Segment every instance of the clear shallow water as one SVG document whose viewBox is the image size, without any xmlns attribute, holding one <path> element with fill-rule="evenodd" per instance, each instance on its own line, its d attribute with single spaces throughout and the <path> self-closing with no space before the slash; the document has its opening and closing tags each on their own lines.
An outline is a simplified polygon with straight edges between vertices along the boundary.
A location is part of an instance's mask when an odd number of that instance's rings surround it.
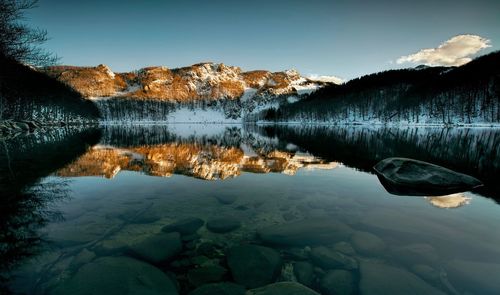
<svg viewBox="0 0 500 295">
<path fill-rule="evenodd" d="M 279 281 L 298 281 L 323 294 L 499 294 L 500 286 L 497 277 L 500 272 L 500 208 L 495 200 L 499 192 L 494 180 L 499 178 L 498 155 L 500 132 L 494 129 L 407 129 L 325 128 L 267 127 L 201 126 L 187 128 L 159 126 L 107 127 L 95 133 L 69 132 L 51 141 L 51 150 L 43 138 L 28 145 L 23 140 L 17 144 L 31 147 L 25 153 L 38 155 L 29 168 L 14 167 L 18 177 L 31 180 L 18 185 L 29 187 L 39 177 L 44 184 L 57 184 L 55 193 L 64 192 L 62 197 L 33 210 L 58 213 L 49 215 L 40 214 L 45 220 L 36 227 L 36 233 L 42 241 L 33 258 L 20 259 L 8 284 L 13 291 L 31 294 L 71 294 L 102 293 L 101 283 L 118 292 L 125 277 L 133 291 L 150 289 L 168 293 L 164 286 L 177 282 L 179 293 L 186 294 L 206 282 L 235 281 L 251 289 Z M 370 169 L 377 161 L 389 156 L 404 156 L 433 162 L 476 176 L 487 185 L 480 191 L 459 193 L 446 203 L 441 199 L 390 195 Z M 199 228 L 196 235 L 182 235 L 182 249 L 176 249 L 170 257 L 153 262 L 138 254 L 136 245 L 161 234 L 164 226 L 193 216 L 208 223 Z M 247 265 L 247 257 L 229 254 L 237 245 L 258 245 L 273 249 L 281 261 L 272 263 L 272 259 L 259 259 Z M 237 221 L 238 226 L 224 233 L 214 232 L 209 222 L 222 217 Z M 120 257 L 133 257 L 134 261 L 147 261 L 147 268 L 140 277 L 125 267 L 131 262 Z M 164 242 L 142 247 L 150 254 L 168 248 Z M 251 276 L 274 267 L 265 283 Z M 251 282 L 240 279 L 235 265 L 243 265 Z M 62 146 L 75 153 L 57 163 Z M 26 164 L 26 159 L 13 157 L 12 161 Z M 158 279 L 156 270 L 168 275 Z"/>
</svg>

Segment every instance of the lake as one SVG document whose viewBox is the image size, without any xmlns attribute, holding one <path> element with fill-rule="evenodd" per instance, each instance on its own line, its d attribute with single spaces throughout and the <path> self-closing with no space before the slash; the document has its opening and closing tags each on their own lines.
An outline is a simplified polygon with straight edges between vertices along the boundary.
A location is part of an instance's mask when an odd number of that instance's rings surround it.
<svg viewBox="0 0 500 295">
<path fill-rule="evenodd" d="M 439 294 L 500 294 L 500 182 L 500 128 L 464 128 L 265 125 L 169 125 L 139 125 L 47 130 L 1 142 L 0 184 L 4 202 L 1 211 L 1 240 L 2 277 L 6 291 L 29 294 L 151 294 L 243 294 L 247 288 L 253 290 L 250 294 L 286 294 L 294 281 L 309 287 L 302 294 Z M 410 196 L 389 194 L 371 167 L 387 157 L 404 157 L 426 161 L 476 177 L 484 183 L 484 187 L 447 196 Z"/>
</svg>

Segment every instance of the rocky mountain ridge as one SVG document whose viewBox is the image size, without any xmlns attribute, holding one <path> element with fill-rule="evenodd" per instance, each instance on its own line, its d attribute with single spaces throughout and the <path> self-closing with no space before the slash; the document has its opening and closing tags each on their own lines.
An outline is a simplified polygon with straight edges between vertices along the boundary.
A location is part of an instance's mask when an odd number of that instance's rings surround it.
<svg viewBox="0 0 500 295">
<path fill-rule="evenodd" d="M 256 96 L 300 95 L 314 91 L 320 87 L 332 84 L 331 80 L 320 77 L 318 79 L 302 77 L 296 70 L 291 70 L 276 72 L 261 70 L 243 72 L 239 67 L 226 65 L 222 63 L 205 62 L 186 67 L 172 69 L 160 66 L 148 67 L 136 71 L 124 73 L 115 73 L 107 66 L 102 64 L 95 67 L 58 66 L 47 67 L 43 69 L 47 74 L 67 84 L 89 99 L 104 98 L 117 98 L 150 99 L 183 102 L 189 102 L 201 100 L 236 99 L 244 100 Z"/>
</svg>

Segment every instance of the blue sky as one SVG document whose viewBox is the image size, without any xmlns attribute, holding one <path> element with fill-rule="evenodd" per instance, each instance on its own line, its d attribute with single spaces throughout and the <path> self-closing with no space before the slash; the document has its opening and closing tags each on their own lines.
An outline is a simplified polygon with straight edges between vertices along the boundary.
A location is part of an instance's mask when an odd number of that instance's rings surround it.
<svg viewBox="0 0 500 295">
<path fill-rule="evenodd" d="M 415 53 L 424 48 L 435 48 L 456 35 L 469 34 L 480 36 L 487 45 L 480 48 L 473 56 L 499 49 L 500 35 L 500 0 L 484 0 L 468 1 L 462 0 L 378 1 L 344 0 L 340 1 L 302 0 L 274 1 L 270 0 L 236 1 L 215 0 L 207 1 L 149 1 L 111 0 L 107 1 L 39 0 L 38 7 L 29 12 L 27 20 L 30 24 L 47 30 L 51 39 L 45 44 L 46 48 L 60 56 L 62 64 L 87 65 L 108 64 L 115 72 L 128 71 L 151 65 L 162 65 L 173 68 L 205 61 L 211 61 L 240 66 L 243 70 L 266 69 L 275 71 L 294 68 L 306 75 L 334 75 L 348 79 L 370 73 L 397 67 L 406 67 L 425 62 L 419 56 L 399 59 Z"/>
</svg>

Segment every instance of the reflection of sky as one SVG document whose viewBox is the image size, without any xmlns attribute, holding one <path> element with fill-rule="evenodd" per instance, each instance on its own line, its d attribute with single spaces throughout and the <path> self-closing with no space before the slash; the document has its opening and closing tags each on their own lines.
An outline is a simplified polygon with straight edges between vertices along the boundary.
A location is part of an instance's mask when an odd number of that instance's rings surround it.
<svg viewBox="0 0 500 295">
<path fill-rule="evenodd" d="M 230 1 L 226 0 L 210 1 L 116 1 L 69 1 L 41 0 L 38 7 L 30 13 L 30 21 L 35 25 L 48 30 L 51 39 L 46 46 L 62 57 L 62 63 L 77 65 L 96 65 L 100 63 L 108 64 L 116 71 L 126 71 L 150 65 L 183 66 L 207 60 L 240 66 L 247 70 L 256 69 L 280 70 L 294 67 L 304 74 L 330 74 L 348 78 L 393 67 L 389 62 L 423 48 L 434 47 L 453 36 L 466 33 L 479 35 L 492 40 L 493 49 L 500 48 L 496 45 L 500 40 L 500 2 L 496 0 L 393 1 L 329 0 L 305 1 L 291 0 L 263 1 Z"/>
</svg>

